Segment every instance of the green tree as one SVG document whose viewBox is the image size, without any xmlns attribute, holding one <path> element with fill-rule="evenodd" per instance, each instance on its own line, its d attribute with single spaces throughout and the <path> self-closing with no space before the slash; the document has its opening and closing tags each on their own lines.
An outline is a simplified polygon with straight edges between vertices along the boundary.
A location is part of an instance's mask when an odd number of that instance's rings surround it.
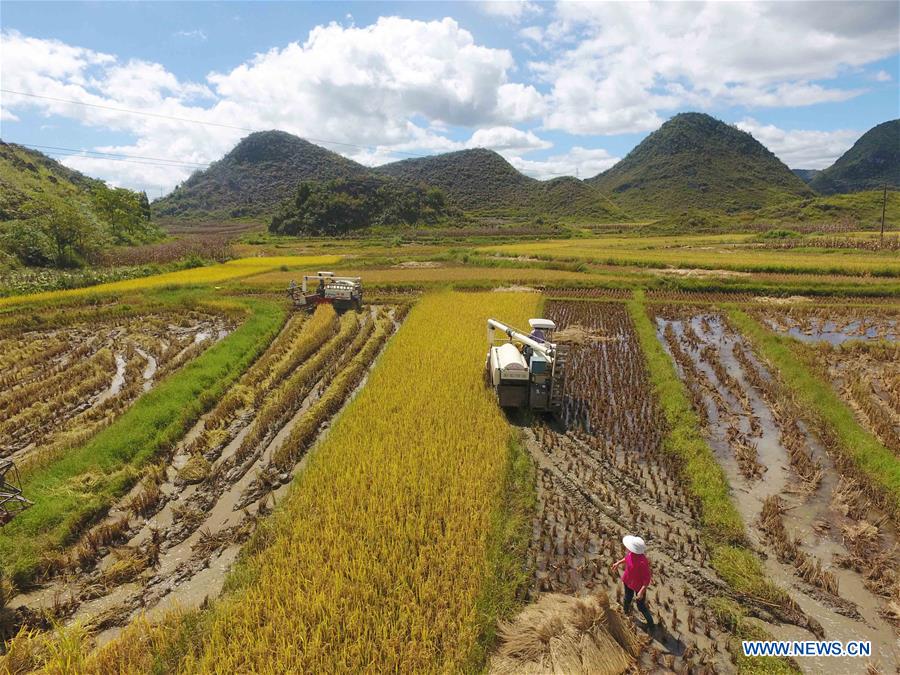
<svg viewBox="0 0 900 675">
<path fill-rule="evenodd" d="M 115 244 L 136 244 L 151 241 L 159 235 L 157 229 L 148 223 L 149 201 L 144 212 L 144 201 L 147 195 L 122 188 L 109 188 L 104 185 L 98 185 L 91 194 L 94 209 L 99 219 L 107 224 L 109 232 Z"/>
<path fill-rule="evenodd" d="M 146 191 L 142 191 L 140 194 L 140 207 L 142 215 L 145 221 L 151 221 L 151 212 L 150 203 Z"/>
<path fill-rule="evenodd" d="M 14 220 L 5 223 L 0 238 L 0 247 L 14 256 L 23 264 L 33 266 L 45 266 L 54 264 L 54 243 L 39 222 L 32 220 Z"/>
<path fill-rule="evenodd" d="M 452 214 L 443 193 L 438 189 L 406 184 L 390 178 L 370 175 L 324 181 L 308 181 L 300 183 L 294 196 L 280 205 L 270 224 L 269 230 L 279 234 L 340 235 L 356 229 L 377 226 L 415 225 L 422 222 L 433 223 Z"/>
<path fill-rule="evenodd" d="M 82 265 L 86 257 L 108 244 L 108 238 L 102 227 L 94 215 L 84 206 L 55 199 L 51 204 L 50 211 L 41 218 L 42 227 L 53 243 L 54 255 L 54 264 L 58 267 L 77 267 Z"/>
</svg>

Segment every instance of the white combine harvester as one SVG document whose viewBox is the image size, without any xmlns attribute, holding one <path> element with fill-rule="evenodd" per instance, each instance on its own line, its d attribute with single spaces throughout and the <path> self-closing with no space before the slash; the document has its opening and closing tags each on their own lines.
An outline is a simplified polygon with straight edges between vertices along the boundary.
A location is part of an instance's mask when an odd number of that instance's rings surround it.
<svg viewBox="0 0 900 675">
<path fill-rule="evenodd" d="M 288 290 L 288 294 L 297 308 L 314 308 L 319 304 L 332 304 L 336 310 L 340 311 L 352 308 L 359 310 L 362 306 L 362 281 L 360 277 L 336 277 L 333 272 L 320 271 L 313 275 L 303 275 L 301 288 L 297 288 L 296 283 L 292 281 Z M 315 280 L 316 287 L 314 291 L 309 290 L 309 280 Z"/>
<path fill-rule="evenodd" d="M 528 321 L 533 333 L 526 334 L 494 319 L 487 320 L 487 338 L 490 345 L 486 365 L 486 380 L 494 388 L 500 406 L 506 408 L 525 408 L 538 412 L 549 412 L 559 416 L 562 406 L 567 346 L 551 343 L 552 333 L 557 327 L 552 320 L 535 318 Z"/>
</svg>

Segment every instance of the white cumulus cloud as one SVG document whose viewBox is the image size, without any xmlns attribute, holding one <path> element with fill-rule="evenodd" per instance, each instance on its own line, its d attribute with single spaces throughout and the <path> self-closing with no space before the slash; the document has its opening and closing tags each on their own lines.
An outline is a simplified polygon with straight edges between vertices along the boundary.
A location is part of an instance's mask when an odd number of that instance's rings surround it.
<svg viewBox="0 0 900 675">
<path fill-rule="evenodd" d="M 785 130 L 771 124 L 763 124 L 749 117 L 737 122 L 736 127 L 751 134 L 791 168 L 814 169 L 823 169 L 833 164 L 835 160 L 848 150 L 859 137 L 861 132 L 849 129 L 830 131 L 806 130 Z"/>
<path fill-rule="evenodd" d="M 138 60 L 122 61 L 115 56 L 51 40 L 31 38 L 14 31 L 3 31 L 3 88 L 54 98 L 74 100 L 102 107 L 79 106 L 59 101 L 10 95 L 3 98 L 4 120 L 21 110 L 68 117 L 86 125 L 130 133 L 137 139 L 118 152 L 208 162 L 219 158 L 249 129 L 284 129 L 358 159 L 377 163 L 402 157 L 397 152 L 424 153 L 465 147 L 447 136 L 448 127 L 487 128 L 505 126 L 540 118 L 544 111 L 544 100 L 534 87 L 510 80 L 515 64 L 510 51 L 482 46 L 454 20 L 420 21 L 387 16 L 366 27 L 331 25 L 314 27 L 305 40 L 261 53 L 233 68 L 210 73 L 203 82 L 183 81 L 161 64 Z M 75 157 L 64 161 L 117 182 L 168 190 L 190 174 L 190 168 L 144 167 L 106 160 Z M 135 110 L 162 117 L 130 114 L 108 108 Z M 164 117 L 183 118 L 204 122 L 205 126 Z"/>
<path fill-rule="evenodd" d="M 525 131 L 509 126 L 499 126 L 501 127 L 482 128 L 474 132 L 466 145 L 470 147 L 480 147 L 492 149 L 498 151 L 510 151 L 525 152 L 552 147 L 552 143 L 540 138 L 531 131 Z"/>
<path fill-rule="evenodd" d="M 523 173 L 542 180 L 556 178 L 562 176 L 573 176 L 583 179 L 592 177 L 608 169 L 621 159 L 610 155 L 606 150 L 597 148 L 590 149 L 577 146 L 565 153 L 552 156 L 544 160 L 526 159 L 514 154 L 503 153 L 510 163 Z"/>
<path fill-rule="evenodd" d="M 667 113 L 686 106 L 701 107 L 743 106 L 749 108 L 805 105 L 846 100 L 861 94 L 865 89 L 823 83 L 848 70 L 882 59 L 898 52 L 897 34 L 900 23 L 900 6 L 896 3 L 668 3 L 589 3 L 564 1 L 557 4 L 555 19 L 542 35 L 559 46 L 555 58 L 531 64 L 532 70 L 551 87 L 545 126 L 580 134 L 608 134 L 654 130 Z"/>
<path fill-rule="evenodd" d="M 539 3 L 526 0 L 486 0 L 479 3 L 479 7 L 483 13 L 492 16 L 515 22 L 517 22 L 528 16 L 542 15 L 543 11 Z"/>
<path fill-rule="evenodd" d="M 580 3 L 562 1 L 553 6 L 527 2 L 482 3 L 480 10 L 534 56 L 532 62 L 517 64 L 511 51 L 482 44 L 453 18 L 425 21 L 385 16 L 366 26 L 331 24 L 314 27 L 304 40 L 278 46 L 192 82 L 177 76 L 163 63 L 132 59 L 8 30 L 2 31 L 2 88 L 49 98 L 3 94 L 1 119 L 10 126 L 27 114 L 66 118 L 87 126 L 126 135 L 134 141 L 116 146 L 115 152 L 200 162 L 216 161 L 250 130 L 283 129 L 370 165 L 406 156 L 460 149 L 477 144 L 498 150 L 525 172 L 543 177 L 564 174 L 594 175 L 617 160 L 603 150 L 576 147 L 543 160 L 522 157 L 551 145 L 539 135 L 550 130 L 588 136 L 644 132 L 658 128 L 671 114 L 688 108 L 716 111 L 736 106 L 746 118 L 741 122 L 793 167 L 823 167 L 852 142 L 851 131 L 782 130 L 760 122 L 759 109 L 847 101 L 892 76 L 874 64 L 898 52 L 899 4 L 889 2 L 761 3 Z M 121 184 L 166 191 L 190 175 L 190 167 L 159 167 L 77 157 L 63 161 Z M 204 39 L 202 28 L 178 31 L 186 39 Z M 81 101 L 91 106 L 72 105 L 61 99 Z M 847 74 L 854 78 L 851 85 L 838 77 Z M 115 108 L 145 112 L 138 116 Z M 579 146 L 595 145 L 587 138 Z"/>
</svg>

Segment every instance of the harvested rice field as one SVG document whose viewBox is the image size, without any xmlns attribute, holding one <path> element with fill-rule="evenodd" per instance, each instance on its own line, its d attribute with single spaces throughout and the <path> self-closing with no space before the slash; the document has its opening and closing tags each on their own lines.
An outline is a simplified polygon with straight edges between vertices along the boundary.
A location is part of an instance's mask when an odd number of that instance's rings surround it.
<svg viewBox="0 0 900 675">
<path fill-rule="evenodd" d="M 811 631 L 845 640 L 864 637 L 888 648 L 880 652 L 883 666 L 890 672 L 897 667 L 896 640 L 899 616 L 896 611 L 900 584 L 896 521 L 868 496 L 869 490 L 814 427 L 804 421 L 804 415 L 784 385 L 753 350 L 748 341 L 731 328 L 723 313 L 681 306 L 657 306 L 653 311 L 658 337 L 677 366 L 703 430 L 731 484 L 734 501 L 747 527 L 752 545 L 765 552 L 765 573 L 790 593 L 806 616 L 815 622 Z M 772 633 L 799 640 L 801 634 L 784 625 Z M 824 661 L 814 665 L 825 669 Z"/>
<path fill-rule="evenodd" d="M 75 434 L 86 436 L 93 429 L 105 426 L 158 380 L 173 372 L 229 333 L 233 327 L 227 318 L 198 312 L 139 315 L 120 321 L 85 323 L 41 331 L 28 331 L 0 340 L 0 411 L 0 456 L 23 460 L 37 448 L 45 449 Z"/>
<path fill-rule="evenodd" d="M 834 388 L 853 410 L 859 423 L 877 437 L 882 444 L 900 458 L 900 311 L 880 308 L 854 308 L 839 310 L 795 310 L 789 313 L 769 316 L 763 320 L 778 333 L 791 335 L 804 343 L 803 356 Z"/>
<path fill-rule="evenodd" d="M 710 565 L 709 553 L 702 542 L 698 510 L 678 478 L 677 469 L 661 448 L 665 424 L 654 396 L 630 317 L 623 304 L 549 301 L 544 312 L 561 327 L 560 339 L 571 341 L 572 375 L 566 380 L 567 394 L 561 427 L 543 422 L 526 431 L 527 445 L 536 461 L 539 505 L 530 553 L 535 571 L 533 591 L 572 594 L 603 592 L 621 603 L 622 585 L 608 567 L 620 556 L 622 535 L 637 531 L 653 546 L 658 590 L 649 593 L 648 601 L 665 633 L 642 652 L 640 663 L 646 669 L 728 669 L 727 635 L 703 600 L 729 591 Z"/>
<path fill-rule="evenodd" d="M 361 308 L 295 307 L 284 292 L 288 282 L 338 257 L 247 258 L 187 274 L 11 300 L 0 311 L 0 458 L 15 461 L 29 506 L 0 528 L 0 672 L 545 672 L 622 673 L 897 672 L 900 622 L 900 471 L 897 304 L 883 299 L 781 295 L 763 283 L 735 292 L 647 283 L 647 274 L 621 267 L 554 270 L 526 259 L 501 268 L 413 258 L 359 264 L 365 253 L 342 245 L 344 268 L 368 283 Z M 532 316 L 554 320 L 566 367 L 555 415 L 503 408 L 485 379 L 486 321 L 491 317 L 525 331 Z M 741 639 L 870 640 L 874 653 L 867 659 L 746 657 Z M 646 598 L 655 628 L 633 607 L 625 612 L 621 573 L 612 571 L 627 533 L 644 538 L 654 577 Z"/>
<path fill-rule="evenodd" d="M 194 608 L 221 592 L 224 579 L 242 544 L 253 533 L 256 523 L 280 501 L 305 451 L 364 376 L 364 369 L 352 370 L 355 353 L 377 353 L 394 330 L 399 317 L 397 307 L 372 307 L 363 312 L 350 312 L 338 317 L 330 307 L 323 307 L 311 316 L 292 316 L 259 359 L 211 410 L 203 416 L 167 456 L 152 466 L 146 477 L 109 509 L 104 519 L 83 533 L 68 555 L 59 559 L 51 573 L 44 576 L 38 589 L 13 598 L 8 606 L 19 609 L 26 625 L 41 625 L 51 618 L 91 623 L 100 645 L 116 635 L 120 626 L 138 614 L 153 618 L 171 607 Z"/>
</svg>

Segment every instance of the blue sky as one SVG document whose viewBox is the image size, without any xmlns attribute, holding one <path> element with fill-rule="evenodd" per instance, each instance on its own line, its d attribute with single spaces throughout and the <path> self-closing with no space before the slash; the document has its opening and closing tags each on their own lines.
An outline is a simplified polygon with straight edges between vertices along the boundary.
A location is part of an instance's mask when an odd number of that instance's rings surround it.
<svg viewBox="0 0 900 675">
<path fill-rule="evenodd" d="M 872 125 L 899 117 L 900 4 L 894 3 L 542 3 L 516 1 L 453 3 L 2 3 L 1 120 L 3 140 L 92 152 L 49 151 L 75 169 L 158 196 L 186 178 L 192 169 L 221 157 L 249 129 L 284 128 L 368 164 L 476 146 L 495 148 L 519 169 L 542 179 L 564 174 L 588 177 L 607 168 L 678 111 L 702 110 L 751 132 L 792 168 L 825 168 Z M 92 104 L 96 107 L 23 96 L 12 91 Z M 199 124 L 160 116 L 199 120 Z"/>
</svg>

